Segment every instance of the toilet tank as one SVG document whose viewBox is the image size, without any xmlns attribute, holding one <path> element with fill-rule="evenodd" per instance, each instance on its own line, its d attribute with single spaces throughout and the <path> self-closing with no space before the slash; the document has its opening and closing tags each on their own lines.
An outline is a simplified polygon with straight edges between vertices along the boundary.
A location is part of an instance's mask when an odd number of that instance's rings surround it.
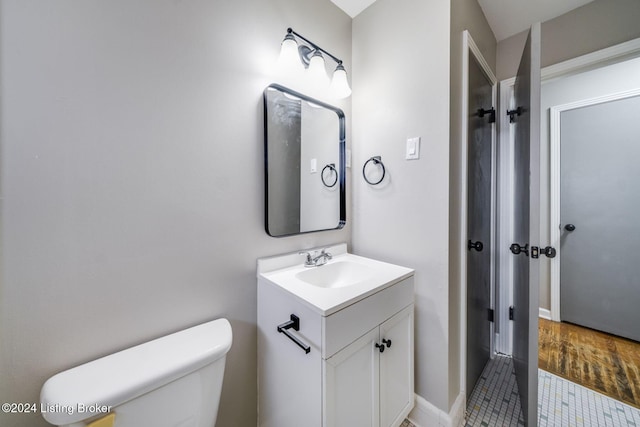
<svg viewBox="0 0 640 427">
<path fill-rule="evenodd" d="M 218 319 L 115 353 L 57 374 L 46 381 L 41 390 L 40 409 L 44 418 L 53 425 L 78 427 L 87 425 L 110 414 L 115 414 L 114 427 L 211 427 L 215 425 L 224 371 L 226 355 L 232 344 L 232 329 L 227 319 Z"/>
</svg>

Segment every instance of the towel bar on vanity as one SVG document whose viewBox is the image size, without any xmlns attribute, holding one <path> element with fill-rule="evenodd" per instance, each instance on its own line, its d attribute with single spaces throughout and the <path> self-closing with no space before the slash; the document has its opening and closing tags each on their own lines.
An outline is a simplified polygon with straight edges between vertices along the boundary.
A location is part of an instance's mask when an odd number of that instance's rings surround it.
<svg viewBox="0 0 640 427">
<path fill-rule="evenodd" d="M 297 315 L 291 314 L 290 316 L 290 320 L 277 326 L 277 331 L 284 334 L 293 341 L 308 354 L 311 350 L 310 346 L 301 341 L 301 340 L 289 332 L 288 329 L 292 329 L 299 332 L 300 326 L 300 320 Z"/>
</svg>

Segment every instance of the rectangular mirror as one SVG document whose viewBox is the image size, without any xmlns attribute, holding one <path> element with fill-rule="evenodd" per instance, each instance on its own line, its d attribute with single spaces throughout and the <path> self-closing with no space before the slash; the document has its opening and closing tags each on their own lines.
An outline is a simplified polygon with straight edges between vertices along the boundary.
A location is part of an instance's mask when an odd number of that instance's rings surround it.
<svg viewBox="0 0 640 427">
<path fill-rule="evenodd" d="M 306 96 L 279 85 L 272 84 L 264 90 L 265 131 L 265 229 L 270 236 L 278 237 L 310 232 L 342 228 L 346 220 L 345 193 L 345 118 L 342 110 Z"/>
</svg>

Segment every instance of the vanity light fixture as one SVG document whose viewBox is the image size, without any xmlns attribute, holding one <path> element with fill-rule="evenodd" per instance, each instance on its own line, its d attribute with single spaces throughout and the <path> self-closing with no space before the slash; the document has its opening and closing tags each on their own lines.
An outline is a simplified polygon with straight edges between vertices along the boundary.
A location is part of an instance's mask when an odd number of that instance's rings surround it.
<svg viewBox="0 0 640 427">
<path fill-rule="evenodd" d="M 293 35 L 289 33 L 285 37 L 281 45 L 280 56 L 278 60 L 281 66 L 286 67 L 289 72 L 293 73 L 302 72 L 304 69 L 303 65 L 300 61 L 300 55 L 298 51 L 298 44 Z"/>
<path fill-rule="evenodd" d="M 351 95 L 351 89 L 348 83 L 346 71 L 341 60 L 291 29 L 287 28 L 287 33 L 281 45 L 280 61 L 286 62 L 289 67 L 294 67 L 299 68 L 301 63 L 307 69 L 307 73 L 313 79 L 315 83 L 321 87 L 326 87 L 328 80 L 325 67 L 325 62 L 323 54 L 331 58 L 337 65 L 332 78 L 329 88 L 330 94 L 337 98 L 345 98 Z M 298 43 L 298 39 L 302 40 L 305 43 Z"/>
</svg>

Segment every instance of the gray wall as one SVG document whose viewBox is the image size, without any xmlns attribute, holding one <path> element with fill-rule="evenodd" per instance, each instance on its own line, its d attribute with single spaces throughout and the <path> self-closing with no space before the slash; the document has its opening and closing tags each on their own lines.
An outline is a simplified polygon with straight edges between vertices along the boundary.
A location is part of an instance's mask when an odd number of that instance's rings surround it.
<svg viewBox="0 0 640 427">
<path fill-rule="evenodd" d="M 450 301 L 449 322 L 449 350 L 452 367 L 449 380 L 449 404 L 451 405 L 460 391 L 460 329 L 460 316 L 465 307 L 460 305 L 460 297 L 462 289 L 466 284 L 466 279 L 460 276 L 461 261 L 459 251 L 459 243 L 461 239 L 466 241 L 466 231 L 457 226 L 461 220 L 462 167 L 461 162 L 462 150 L 466 150 L 466 142 L 461 141 L 462 117 L 462 35 L 464 30 L 468 30 L 493 72 L 495 73 L 497 43 L 493 33 L 479 5 L 476 0 L 453 0 L 451 4 L 450 85 L 451 89 L 450 94 L 450 194 L 449 207 L 450 211 L 449 244 L 449 295 Z M 459 369 L 452 369 L 457 365 Z"/>
<path fill-rule="evenodd" d="M 379 0 L 353 20 L 353 91 L 354 149 L 353 153 L 354 203 L 353 248 L 360 254 L 415 268 L 416 325 L 416 393 L 447 413 L 449 408 L 449 381 L 451 366 L 449 351 L 449 281 L 448 277 L 449 213 L 449 72 L 450 1 L 446 0 L 425 1 L 417 0 Z M 387 169 L 385 181 L 376 187 L 365 184 L 360 172 L 365 161 L 373 155 L 380 155 Z M 406 138 L 422 136 L 420 160 L 404 160 Z"/>
<path fill-rule="evenodd" d="M 542 23 L 542 52 L 541 63 L 542 67 L 550 65 L 640 37 L 640 0 L 596 0 L 583 6 L 549 21 Z M 499 42 L 497 57 L 497 78 L 501 80 L 515 76 L 526 37 L 526 31 Z"/>
<path fill-rule="evenodd" d="M 231 320 L 235 340 L 228 359 L 218 425 L 222 427 L 248 427 L 256 424 L 256 261 L 258 257 L 342 241 L 350 242 L 351 228 L 276 240 L 264 233 L 262 90 L 278 77 L 272 71 L 286 27 L 291 26 L 345 60 L 346 70 L 351 71 L 351 20 L 328 0 L 139 1 L 2 0 L 0 14 L 0 112 L 2 168 L 2 271 L 0 293 L 0 402 L 37 402 L 41 385 L 51 375 L 92 359 L 222 315 Z M 46 426 L 40 415 L 0 415 L 0 426 Z M 350 100 L 337 103 L 350 118 Z"/>
</svg>

